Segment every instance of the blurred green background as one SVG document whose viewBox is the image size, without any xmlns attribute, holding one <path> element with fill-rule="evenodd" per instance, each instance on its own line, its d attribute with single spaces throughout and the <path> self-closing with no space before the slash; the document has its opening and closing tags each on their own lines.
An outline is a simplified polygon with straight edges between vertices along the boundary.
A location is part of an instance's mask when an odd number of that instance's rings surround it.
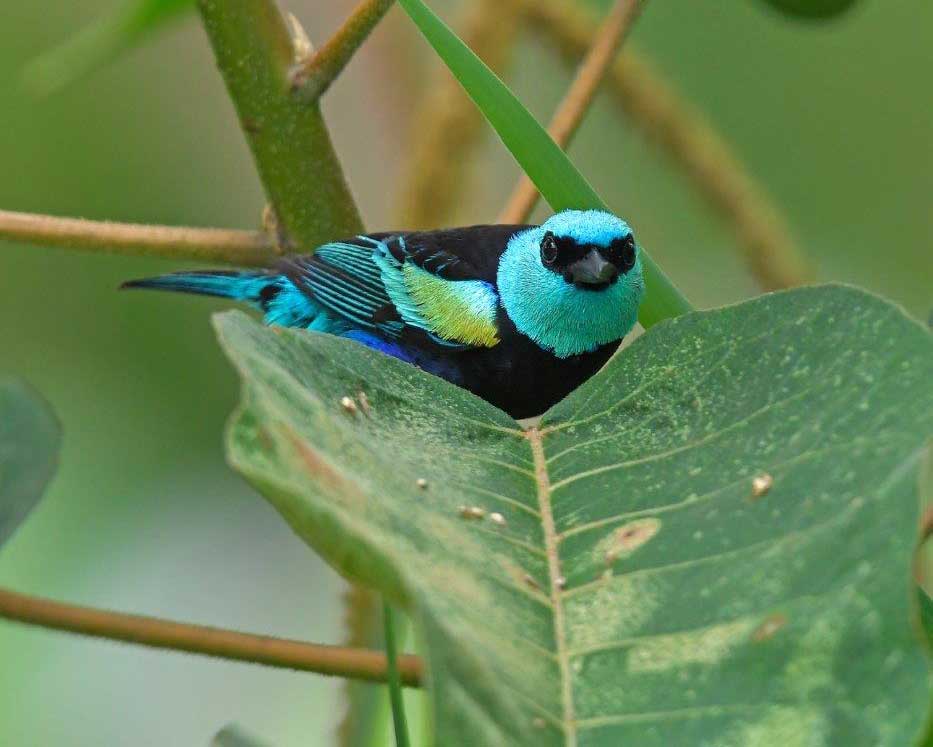
<svg viewBox="0 0 933 747">
<path fill-rule="evenodd" d="M 0 372 L 23 375 L 49 398 L 65 424 L 62 467 L 45 502 L 0 555 L 0 584 L 71 601 L 311 640 L 339 641 L 341 581 L 301 544 L 267 505 L 223 465 L 221 429 L 236 400 L 236 384 L 212 337 L 208 314 L 223 305 L 202 299 L 115 292 L 123 279 L 177 268 L 174 263 L 88 255 L 0 243 Z M 632 39 L 719 128 L 784 209 L 819 278 L 857 283 L 895 300 L 924 320 L 933 305 L 933 104 L 928 79 L 933 59 L 933 5 L 912 0 L 870 0 L 836 23 L 812 25 L 789 22 L 753 0 L 710 3 L 650 3 Z M 257 226 L 264 200 L 202 31 L 192 15 L 98 74 L 43 100 L 24 94 L 20 73 L 30 58 L 116 6 L 108 0 L 5 4 L 0 30 L 0 208 L 169 224 Z M 203 745 L 224 724 L 234 720 L 277 746 L 326 744 L 341 711 L 336 681 L 68 637 L 0 622 L 0 745 Z M 630 220 L 660 263 L 701 307 L 733 302 L 757 292 L 735 252 L 730 233 L 602 97 L 572 147 L 573 158 L 611 205 Z M 327 96 L 324 108 L 368 227 L 390 229 L 409 145 L 418 135 L 417 102 L 438 79 L 438 63 L 396 8 Z M 546 120 L 572 75 L 536 38 L 524 35 L 509 81 L 538 116 Z M 491 221 L 511 188 L 517 168 L 489 134 L 472 170 L 473 195 L 457 212 L 456 223 Z M 351 0 L 290 5 L 319 44 L 353 5 Z M 465 4 L 436 3 L 443 16 L 454 20 Z"/>
</svg>

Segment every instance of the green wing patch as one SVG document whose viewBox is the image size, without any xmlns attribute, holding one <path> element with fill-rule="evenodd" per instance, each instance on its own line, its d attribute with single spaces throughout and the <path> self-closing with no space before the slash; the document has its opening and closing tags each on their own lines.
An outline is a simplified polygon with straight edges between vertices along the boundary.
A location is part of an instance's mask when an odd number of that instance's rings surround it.
<svg viewBox="0 0 933 747">
<path fill-rule="evenodd" d="M 402 269 L 406 289 L 428 331 L 445 340 L 473 346 L 492 347 L 499 343 L 498 330 L 495 321 L 498 297 L 495 291 L 488 283 L 478 280 L 448 281 L 411 264 L 405 264 Z"/>
</svg>

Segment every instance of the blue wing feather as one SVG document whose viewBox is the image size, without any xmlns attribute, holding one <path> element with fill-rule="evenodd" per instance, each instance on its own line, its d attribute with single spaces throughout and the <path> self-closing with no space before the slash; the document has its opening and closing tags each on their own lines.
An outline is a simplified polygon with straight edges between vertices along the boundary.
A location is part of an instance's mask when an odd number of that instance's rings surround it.
<svg viewBox="0 0 933 747">
<path fill-rule="evenodd" d="M 330 314 L 363 331 L 380 333 L 391 340 L 399 340 L 405 329 L 419 330 L 437 344 L 453 348 L 467 348 L 469 343 L 447 329 L 440 329 L 436 299 L 448 297 L 446 292 L 416 301 L 412 294 L 412 272 L 429 274 L 449 290 L 450 302 L 465 309 L 464 314 L 487 320 L 495 313 L 497 298 L 494 288 L 471 272 L 470 265 L 441 247 L 408 242 L 404 235 L 369 236 L 361 235 L 352 240 L 322 245 L 314 255 L 287 259 L 282 266 L 285 274 L 301 291 Z"/>
</svg>

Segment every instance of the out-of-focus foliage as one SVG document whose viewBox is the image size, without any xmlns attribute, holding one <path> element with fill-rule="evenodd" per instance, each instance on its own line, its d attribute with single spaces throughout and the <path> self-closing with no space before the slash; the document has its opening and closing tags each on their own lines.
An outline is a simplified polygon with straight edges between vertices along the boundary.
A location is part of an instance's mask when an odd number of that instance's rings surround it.
<svg viewBox="0 0 933 747">
<path fill-rule="evenodd" d="M 25 72 L 27 84 L 37 92 L 50 93 L 71 83 L 117 57 L 123 51 L 135 45 L 181 15 L 186 10 L 193 6 L 193 0 L 129 0 L 123 7 L 92 22 L 59 45 L 41 54 L 30 63 Z"/>
<path fill-rule="evenodd" d="M 45 401 L 23 383 L 14 379 L 0 379 L 0 548 L 5 543 L 39 501 L 55 469 L 61 437 L 58 423 Z"/>
</svg>

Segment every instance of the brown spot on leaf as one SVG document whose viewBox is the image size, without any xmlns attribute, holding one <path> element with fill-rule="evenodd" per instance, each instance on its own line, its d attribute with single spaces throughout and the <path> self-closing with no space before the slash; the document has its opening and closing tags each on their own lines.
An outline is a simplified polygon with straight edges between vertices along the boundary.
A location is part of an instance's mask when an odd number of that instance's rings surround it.
<svg viewBox="0 0 933 747">
<path fill-rule="evenodd" d="M 324 456 L 302 439 L 300 435 L 288 426 L 283 424 L 279 427 L 295 450 L 307 474 L 312 480 L 331 492 L 346 498 L 350 502 L 360 505 L 366 502 L 365 497 L 356 485 L 349 480 L 327 461 Z"/>
<path fill-rule="evenodd" d="M 763 642 L 771 638 L 782 628 L 788 623 L 786 616 L 780 613 L 775 613 L 766 618 L 751 634 L 751 639 L 755 642 Z"/>
<path fill-rule="evenodd" d="M 540 586 L 534 577 L 527 573 L 524 573 L 523 580 L 526 585 L 536 590 L 540 590 Z"/>
<path fill-rule="evenodd" d="M 485 518 L 486 513 L 485 509 L 477 506 L 471 506 L 461 505 L 458 510 L 460 516 L 465 519 L 477 520 Z"/>
<path fill-rule="evenodd" d="M 649 541 L 659 530 L 661 526 L 661 521 L 655 518 L 647 518 L 629 522 L 616 528 L 606 537 L 597 544 L 597 551 L 602 554 L 603 562 L 610 567 L 619 558 L 629 556 Z"/>
</svg>

